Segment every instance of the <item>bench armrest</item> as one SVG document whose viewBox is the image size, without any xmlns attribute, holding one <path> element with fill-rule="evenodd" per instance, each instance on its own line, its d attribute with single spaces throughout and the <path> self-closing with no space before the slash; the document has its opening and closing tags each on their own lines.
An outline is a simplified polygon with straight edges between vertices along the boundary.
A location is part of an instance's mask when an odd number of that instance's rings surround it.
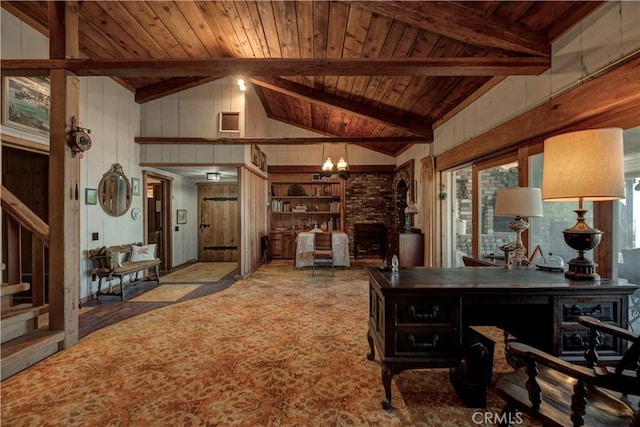
<svg viewBox="0 0 640 427">
<path fill-rule="evenodd" d="M 586 382 L 591 382 L 595 380 L 597 376 L 592 369 L 579 365 L 575 365 L 530 346 L 520 342 L 509 342 L 506 347 L 506 352 L 511 355 L 516 357 L 521 360 L 526 360 L 528 359 L 549 367 L 573 378 L 582 380 Z"/>
<path fill-rule="evenodd" d="M 603 323 L 599 320 L 595 318 L 588 316 L 578 316 L 578 323 L 591 329 L 610 334 L 615 336 L 621 338 L 625 339 L 631 342 L 640 342 L 640 336 L 635 334 L 630 331 L 611 324 Z"/>
</svg>

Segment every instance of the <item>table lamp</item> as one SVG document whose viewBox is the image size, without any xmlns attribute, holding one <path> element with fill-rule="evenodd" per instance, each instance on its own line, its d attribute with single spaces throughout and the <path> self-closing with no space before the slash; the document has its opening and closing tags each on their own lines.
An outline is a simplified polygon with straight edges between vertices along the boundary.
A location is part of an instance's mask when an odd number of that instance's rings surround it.
<svg viewBox="0 0 640 427">
<path fill-rule="evenodd" d="M 563 230 L 564 239 L 568 246 L 578 251 L 578 257 L 569 261 L 565 276 L 570 279 L 579 280 L 598 280 L 600 276 L 596 272 L 597 264 L 585 257 L 584 252 L 593 249 L 600 243 L 602 232 L 589 226 L 585 220 L 585 215 L 588 211 L 583 207 L 583 201 L 602 201 L 623 199 L 624 193 L 623 131 L 619 128 L 603 128 L 568 133 L 559 135 L 546 139 L 544 143 L 544 152 L 542 198 L 546 201 L 578 201 L 577 222 L 573 227 Z"/>
<path fill-rule="evenodd" d="M 405 208 L 404 210 L 405 218 L 404 230 L 402 230 L 406 233 L 411 233 L 412 222 L 411 219 L 412 216 L 418 213 L 418 209 L 417 208 L 413 202 L 408 202 L 408 204 Z"/>
<path fill-rule="evenodd" d="M 496 203 L 494 213 L 497 216 L 516 216 L 515 220 L 509 223 L 509 228 L 517 233 L 514 254 L 511 260 L 511 266 L 517 267 L 524 266 L 528 266 L 528 259 L 526 255 L 526 249 L 522 243 L 521 234 L 530 227 L 529 223 L 522 218 L 525 217 L 542 217 L 543 213 L 541 191 L 539 188 L 524 187 L 500 188 L 496 196 Z"/>
</svg>

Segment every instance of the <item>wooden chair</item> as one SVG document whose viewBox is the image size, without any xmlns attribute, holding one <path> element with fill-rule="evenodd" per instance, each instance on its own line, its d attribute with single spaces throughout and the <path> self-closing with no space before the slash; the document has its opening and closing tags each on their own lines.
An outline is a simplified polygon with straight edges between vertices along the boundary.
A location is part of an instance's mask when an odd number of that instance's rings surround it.
<svg viewBox="0 0 640 427">
<path fill-rule="evenodd" d="M 331 266 L 332 272 L 334 276 L 333 250 L 332 245 L 332 232 L 316 232 L 314 235 L 314 244 L 312 268 L 312 276 L 315 276 L 315 266 Z"/>
<path fill-rule="evenodd" d="M 505 352 L 514 359 L 522 362 L 523 366 L 499 378 L 496 384 L 497 393 L 507 402 L 503 419 L 508 420 L 517 420 L 516 411 L 523 411 L 531 417 L 542 422 L 544 426 L 636 426 L 640 426 L 640 409 L 637 404 L 640 394 L 640 338 L 629 331 L 609 324 L 603 323 L 592 317 L 581 316 L 577 318 L 580 324 L 589 328 L 588 337 L 588 347 L 584 354 L 586 366 L 573 364 L 519 342 L 509 342 Z M 603 341 L 603 334 L 610 334 L 621 346 L 627 342 L 631 344 L 615 367 L 598 365 L 597 345 Z"/>
<path fill-rule="evenodd" d="M 271 262 L 272 258 L 270 246 L 269 236 L 262 236 L 261 239 L 261 250 L 263 258 L 263 263 L 268 264 Z"/>
<path fill-rule="evenodd" d="M 477 258 L 472 257 L 468 256 L 462 256 L 462 259 L 465 266 L 470 267 L 494 267 L 498 266 L 496 264 L 489 261 L 484 261 Z"/>
</svg>

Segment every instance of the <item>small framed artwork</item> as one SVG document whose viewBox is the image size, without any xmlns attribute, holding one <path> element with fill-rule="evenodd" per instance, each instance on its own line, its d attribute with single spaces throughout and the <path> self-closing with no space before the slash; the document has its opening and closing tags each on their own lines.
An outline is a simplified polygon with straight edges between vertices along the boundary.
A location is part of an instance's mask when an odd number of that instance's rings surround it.
<svg viewBox="0 0 640 427">
<path fill-rule="evenodd" d="M 132 190 L 132 194 L 135 196 L 139 196 L 140 194 L 140 179 L 138 178 L 131 178 Z"/>
<path fill-rule="evenodd" d="M 177 224 L 186 224 L 187 222 L 187 210 L 179 209 L 177 211 Z"/>
<path fill-rule="evenodd" d="M 257 145 L 252 145 L 251 148 L 251 160 L 254 165 L 259 166 L 260 158 L 260 151 Z"/>
<path fill-rule="evenodd" d="M 267 158 L 265 153 L 261 151 L 260 152 L 260 169 L 264 171 L 266 171 L 267 167 Z"/>
<path fill-rule="evenodd" d="M 2 121 L 3 125 L 9 126 L 42 135 L 48 135 L 50 130 L 50 80 L 48 76 L 46 77 L 5 77 L 2 90 Z"/>
<path fill-rule="evenodd" d="M 97 189 L 90 188 L 86 188 L 85 191 L 85 204 L 88 205 L 96 205 L 97 203 Z"/>
</svg>

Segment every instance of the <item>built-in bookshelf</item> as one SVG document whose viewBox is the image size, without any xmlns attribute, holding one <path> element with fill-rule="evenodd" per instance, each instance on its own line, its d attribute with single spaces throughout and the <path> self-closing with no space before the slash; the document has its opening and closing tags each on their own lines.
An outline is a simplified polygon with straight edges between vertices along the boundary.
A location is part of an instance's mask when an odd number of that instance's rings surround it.
<svg viewBox="0 0 640 427">
<path fill-rule="evenodd" d="M 293 244 L 295 237 L 295 233 L 317 227 L 325 231 L 340 230 L 344 229 L 344 181 L 340 178 L 321 178 L 317 175 L 309 174 L 284 174 L 270 173 L 270 238 L 278 247 L 272 247 L 272 255 L 276 258 L 289 258 L 293 256 Z"/>
</svg>

